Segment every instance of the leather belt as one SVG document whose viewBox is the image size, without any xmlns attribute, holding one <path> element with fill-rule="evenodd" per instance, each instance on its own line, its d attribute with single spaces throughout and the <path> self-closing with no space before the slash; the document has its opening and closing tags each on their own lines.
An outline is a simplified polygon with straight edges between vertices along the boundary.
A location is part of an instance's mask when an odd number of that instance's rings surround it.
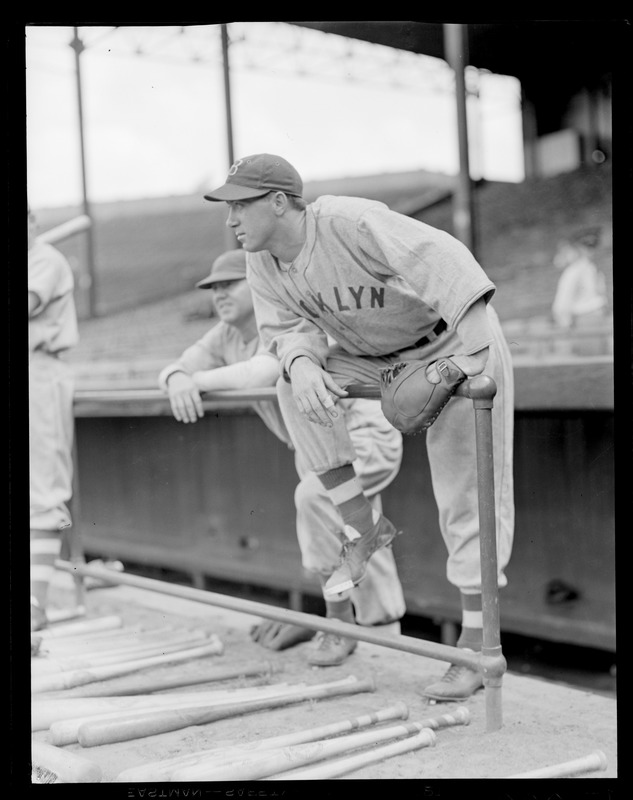
<svg viewBox="0 0 633 800">
<path fill-rule="evenodd" d="M 440 319 L 433 329 L 431 334 L 422 337 L 412 345 L 411 345 L 394 352 L 399 353 L 425 346 L 433 341 L 442 333 L 447 329 L 447 323 L 442 319 Z"/>
</svg>

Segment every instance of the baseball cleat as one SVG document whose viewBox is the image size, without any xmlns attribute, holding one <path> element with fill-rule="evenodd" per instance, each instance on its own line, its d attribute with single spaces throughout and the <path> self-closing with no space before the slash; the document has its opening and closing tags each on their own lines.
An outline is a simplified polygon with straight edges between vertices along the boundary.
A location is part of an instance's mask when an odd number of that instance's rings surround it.
<svg viewBox="0 0 633 800">
<path fill-rule="evenodd" d="M 279 651 L 292 647 L 300 643 L 313 639 L 315 634 L 313 630 L 290 624 L 277 622 L 270 620 L 265 620 L 251 628 L 250 633 L 251 639 L 266 648 Z"/>
<path fill-rule="evenodd" d="M 441 680 L 426 687 L 420 694 L 434 701 L 455 701 L 467 698 L 483 687 L 483 678 L 480 672 L 465 666 L 452 664 Z"/>
<path fill-rule="evenodd" d="M 395 537 L 399 533 L 390 521 L 381 515 L 377 522 L 369 532 L 352 541 L 346 541 L 343 546 L 339 565 L 325 584 L 323 592 L 326 599 L 351 589 L 358 585 L 365 575 L 367 563 L 375 551 L 381 548 L 389 546 Z"/>
<path fill-rule="evenodd" d="M 340 665 L 354 652 L 357 646 L 356 640 L 350 639 L 336 634 L 324 632 L 319 632 L 315 638 L 316 646 L 309 655 L 307 660 L 310 665 L 323 667 Z"/>
</svg>

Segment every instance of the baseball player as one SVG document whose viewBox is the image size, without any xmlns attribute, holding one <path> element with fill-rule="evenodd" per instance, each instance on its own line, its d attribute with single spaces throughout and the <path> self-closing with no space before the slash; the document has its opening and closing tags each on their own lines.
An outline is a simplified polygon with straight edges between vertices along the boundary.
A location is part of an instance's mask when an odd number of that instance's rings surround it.
<svg viewBox="0 0 633 800">
<path fill-rule="evenodd" d="M 51 245 L 37 239 L 35 216 L 27 209 L 28 239 L 29 372 L 30 521 L 30 562 L 31 630 L 36 631 L 46 626 L 46 607 L 50 581 L 61 550 L 61 530 L 71 527 L 72 521 L 67 505 L 72 495 L 73 394 L 74 382 L 70 367 L 63 359 L 64 353 L 78 342 L 78 329 L 74 299 L 74 281 L 72 271 L 65 257 Z"/>
<path fill-rule="evenodd" d="M 264 153 L 236 160 L 223 185 L 205 195 L 206 200 L 228 203 L 227 223 L 245 251 L 261 342 L 279 359 L 278 400 L 296 451 L 316 474 L 346 523 L 340 564 L 325 585 L 325 597 L 332 597 L 365 579 L 367 561 L 374 552 L 390 544 L 397 533 L 393 524 L 371 506 L 355 471 L 351 444 L 340 410 L 351 383 L 381 385 L 383 411 L 396 427 L 406 432 L 424 430 L 441 531 L 448 551 L 447 579 L 460 590 L 462 623 L 457 646 L 477 651 L 483 647 L 475 437 L 470 400 L 451 396 L 460 380 L 486 371 L 497 384 L 493 421 L 498 550 L 499 587 L 507 585 L 505 570 L 511 553 L 514 517 L 512 465 L 513 435 L 513 378 L 509 351 L 490 300 L 496 289 L 467 248 L 447 233 L 393 211 L 384 204 L 360 198 L 323 196 L 308 205 L 304 200 L 302 178 L 283 157 Z M 424 694 L 437 700 L 466 698 L 483 685 L 479 672 L 453 663 L 440 681 L 426 688 Z"/>
<path fill-rule="evenodd" d="M 215 259 L 210 275 L 196 284 L 198 288 L 209 290 L 219 321 L 200 339 L 184 351 L 178 360 L 164 368 L 159 375 L 159 385 L 168 393 L 174 417 L 183 423 L 193 423 L 203 415 L 201 393 L 216 390 L 274 386 L 279 374 L 278 360 L 262 346 L 258 336 L 250 290 L 246 278 L 246 253 L 242 250 L 231 250 Z M 402 460 L 402 436 L 386 420 L 377 401 L 358 399 L 342 401 L 342 417 L 355 452 L 354 462 L 360 480 L 373 508 L 381 509 L 380 493 L 397 475 Z M 301 479 L 295 491 L 297 535 L 304 567 L 318 575 L 323 585 L 337 565 L 344 523 L 321 483 L 296 453 L 296 469 Z M 392 551 L 382 549 L 368 563 L 367 579 L 362 586 L 325 600 L 327 617 L 368 626 L 379 626 L 383 632 L 397 633 L 406 607 Z M 266 648 L 281 650 L 314 637 L 314 631 L 293 625 L 263 620 L 251 630 L 252 638 Z M 308 655 L 308 663 L 322 667 L 340 665 L 356 649 L 356 640 L 319 631 Z M 271 431 L 291 448 L 291 441 L 276 402 L 254 402 L 254 408 Z"/>
</svg>

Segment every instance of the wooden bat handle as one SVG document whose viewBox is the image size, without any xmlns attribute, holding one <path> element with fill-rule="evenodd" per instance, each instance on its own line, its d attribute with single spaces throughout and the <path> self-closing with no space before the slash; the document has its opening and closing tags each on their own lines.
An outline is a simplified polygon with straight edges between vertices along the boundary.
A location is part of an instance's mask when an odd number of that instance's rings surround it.
<svg viewBox="0 0 633 800">
<path fill-rule="evenodd" d="M 90 217 L 86 215 L 80 215 L 47 231 L 40 234 L 37 238 L 41 241 L 51 244 L 59 242 L 67 238 L 90 228 L 92 224 Z"/>
<path fill-rule="evenodd" d="M 454 713 L 450 713 L 435 717 L 423 719 L 418 723 L 423 727 L 434 729 L 438 729 L 458 725 L 468 725 L 470 722 L 470 714 L 468 708 L 461 706 Z"/>
<path fill-rule="evenodd" d="M 126 696 L 150 693 L 171 689 L 223 681 L 235 678 L 251 677 L 271 675 L 283 671 L 283 666 L 274 664 L 270 662 L 262 662 L 256 664 L 239 667 L 231 667 L 207 672 L 203 675 L 198 674 L 187 676 L 179 674 L 171 676 L 162 676 L 150 679 L 144 677 L 134 676 L 117 681 L 113 679 L 108 683 L 98 687 L 91 687 L 74 693 L 75 698 L 87 693 L 91 696 Z"/>
<path fill-rule="evenodd" d="M 61 690 L 131 673 L 155 665 L 190 659 L 208 655 L 215 655 L 223 653 L 223 645 L 219 640 L 215 640 L 210 644 L 161 656 L 157 656 L 111 665 L 95 667 L 90 670 L 77 670 L 34 677 L 31 681 L 31 692 L 36 693 Z"/>
<path fill-rule="evenodd" d="M 597 750 L 587 755 L 570 761 L 510 776 L 510 778 L 524 779 L 522 778 L 560 778 L 578 774 L 596 771 L 604 771 L 607 767 L 607 762 L 606 755 L 601 750 Z"/>
<path fill-rule="evenodd" d="M 38 637 L 45 641 L 49 639 L 67 639 L 71 637 L 80 636 L 85 634 L 89 635 L 99 631 L 110 631 L 123 627 L 123 621 L 121 617 L 117 615 L 110 615 L 102 617 L 58 624 L 37 632 Z"/>
<path fill-rule="evenodd" d="M 376 763 L 391 757 L 435 745 L 436 737 L 433 730 L 425 728 L 416 735 L 377 747 L 370 750 L 339 759 L 334 762 L 327 762 L 310 767 L 267 775 L 261 780 L 324 780 L 338 777 L 371 764 Z"/>
<path fill-rule="evenodd" d="M 184 635 L 166 640 L 159 644 L 142 645 L 128 648 L 124 650 L 119 649 L 97 654 L 89 654 L 84 657 L 57 658 L 55 657 L 37 658 L 31 660 L 31 674 L 39 676 L 63 673 L 78 670 L 88 670 L 98 667 L 132 661 L 184 650 L 199 646 L 209 641 L 208 637 L 202 633 L 191 636 Z"/>
<path fill-rule="evenodd" d="M 313 688 L 303 688 L 299 692 L 278 697 L 265 698 L 218 706 L 197 708 L 189 706 L 179 710 L 160 711 L 145 715 L 136 715 L 116 721 L 87 722 L 80 726 L 78 733 L 78 742 L 85 747 L 95 746 L 120 741 L 124 741 L 176 730 L 195 725 L 200 725 L 227 718 L 262 710 L 275 708 L 307 700 L 372 691 L 375 691 L 375 682 L 368 680 L 341 681 L 338 685 L 320 686 Z"/>
</svg>

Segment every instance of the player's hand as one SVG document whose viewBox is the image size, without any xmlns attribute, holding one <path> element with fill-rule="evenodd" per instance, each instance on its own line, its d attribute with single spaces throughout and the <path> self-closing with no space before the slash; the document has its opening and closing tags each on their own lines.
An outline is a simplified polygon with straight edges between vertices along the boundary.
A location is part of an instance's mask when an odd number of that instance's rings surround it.
<svg viewBox="0 0 633 800">
<path fill-rule="evenodd" d="M 480 374 L 484 369 L 486 365 L 489 353 L 489 349 L 485 348 L 472 355 L 460 355 L 450 356 L 453 363 L 457 366 L 469 377 Z M 433 362 L 426 368 L 426 376 L 430 383 L 435 384 L 440 383 L 440 377 L 436 367 L 437 362 Z"/>
<path fill-rule="evenodd" d="M 295 401 L 300 411 L 311 421 L 326 427 L 332 427 L 332 419 L 337 418 L 336 399 L 347 396 L 347 391 L 340 387 L 326 371 L 316 364 L 308 357 L 300 356 L 293 361 L 290 367 L 290 377 Z"/>
<path fill-rule="evenodd" d="M 201 396 L 199 390 L 191 377 L 185 373 L 181 372 L 176 372 L 169 377 L 167 386 L 172 412 L 176 420 L 186 423 L 191 423 L 195 422 L 204 415 Z"/>
</svg>

